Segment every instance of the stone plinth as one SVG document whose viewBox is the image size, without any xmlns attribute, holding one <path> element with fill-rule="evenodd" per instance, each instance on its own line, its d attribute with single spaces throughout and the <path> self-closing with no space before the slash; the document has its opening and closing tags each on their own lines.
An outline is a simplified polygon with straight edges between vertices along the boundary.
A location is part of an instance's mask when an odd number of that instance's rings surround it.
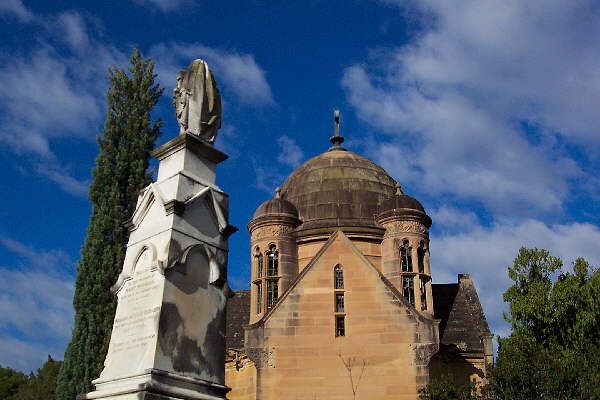
<svg viewBox="0 0 600 400">
<path fill-rule="evenodd" d="M 135 211 L 129 225 L 130 235 L 122 271 L 114 288 L 118 302 L 109 348 L 102 374 L 93 382 L 97 390 L 80 397 L 87 399 L 223 399 L 229 389 L 224 385 L 225 332 L 225 304 L 230 292 L 227 283 L 227 237 L 238 229 L 228 224 L 228 196 L 215 185 L 216 164 L 226 159 L 226 155 L 217 150 L 210 144 L 190 134 L 179 136 L 157 149 L 153 154 L 160 161 L 157 181 L 141 191 Z"/>
</svg>

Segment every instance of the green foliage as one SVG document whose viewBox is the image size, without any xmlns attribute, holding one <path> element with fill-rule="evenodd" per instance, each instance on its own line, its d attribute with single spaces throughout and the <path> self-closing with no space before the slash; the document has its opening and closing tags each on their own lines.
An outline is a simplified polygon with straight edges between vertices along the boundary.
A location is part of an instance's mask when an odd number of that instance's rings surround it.
<svg viewBox="0 0 600 400">
<path fill-rule="evenodd" d="M 62 362 L 53 360 L 49 355 L 47 362 L 39 369 L 35 375 L 31 375 L 25 384 L 20 386 L 18 392 L 14 398 L 14 400 L 53 400 L 56 394 L 55 393 L 57 378 Z"/>
<path fill-rule="evenodd" d="M 513 264 L 507 271 L 514 283 L 504 294 L 504 301 L 508 302 L 510 313 L 504 317 L 511 324 L 512 332 L 510 336 L 499 340 L 499 351 L 495 366 L 488 370 L 488 383 L 477 397 L 463 397 L 475 392 L 455 387 L 450 380 L 432 381 L 421 393 L 421 400 L 457 400 L 478 398 L 482 400 L 543 400 L 600 399 L 600 271 L 591 267 L 586 261 L 580 258 L 575 261 L 572 272 L 562 272 L 563 263 L 559 258 L 551 256 L 547 250 L 521 248 Z"/>
<path fill-rule="evenodd" d="M 26 375 L 19 371 L 14 370 L 10 368 L 4 367 L 0 367 L 0 399 L 11 400 L 16 400 L 15 394 L 16 395 L 18 391 L 20 386 L 24 385 L 27 381 Z"/>
<path fill-rule="evenodd" d="M 562 261 L 545 250 L 521 248 L 513 266 L 509 268 L 509 275 L 515 283 L 504 293 L 504 300 L 510 304 L 510 314 L 504 317 L 512 326 L 512 334 L 507 338 L 499 340 L 499 352 L 496 364 L 489 374 L 488 394 L 490 399 L 524 399 L 600 399 L 600 272 L 590 267 L 586 261 L 580 258 L 575 261 L 572 272 L 562 272 Z"/>
<path fill-rule="evenodd" d="M 153 62 L 142 58 L 137 48 L 130 59 L 129 73 L 113 67 L 109 71 L 110 87 L 107 94 L 107 115 L 102 136 L 98 138 L 99 150 L 89 195 L 93 207 L 86 238 L 78 265 L 74 299 L 75 323 L 71 341 L 66 351 L 63 366 L 58 376 L 57 400 L 73 400 L 76 394 L 92 390 L 91 381 L 99 376 L 107 350 L 116 305 L 116 301 L 109 288 L 115 283 L 122 266 L 128 235 L 124 223 L 132 216 L 140 189 L 149 184 L 151 176 L 147 172 L 149 155 L 160 133 L 161 121 L 152 124 L 150 113 L 164 91 L 154 81 Z"/>
<path fill-rule="evenodd" d="M 422 400 L 477 400 L 475 385 L 472 383 L 468 385 L 456 385 L 454 381 L 450 375 L 446 375 L 436 379 L 432 379 L 428 385 L 420 390 L 419 399 Z"/>
</svg>

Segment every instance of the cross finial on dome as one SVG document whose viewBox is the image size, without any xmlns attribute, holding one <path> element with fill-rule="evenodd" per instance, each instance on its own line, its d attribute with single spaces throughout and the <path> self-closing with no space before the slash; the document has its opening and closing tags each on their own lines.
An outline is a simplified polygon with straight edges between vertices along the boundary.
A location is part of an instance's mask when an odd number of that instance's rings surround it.
<svg viewBox="0 0 600 400">
<path fill-rule="evenodd" d="M 328 150 L 335 150 L 337 149 L 342 150 L 346 150 L 340 144 L 344 142 L 344 138 L 340 135 L 339 129 L 340 131 L 340 113 L 338 109 L 334 110 L 334 135 L 330 138 L 330 142 L 334 145 Z"/>
<path fill-rule="evenodd" d="M 281 188 L 277 187 L 275 190 L 275 198 L 280 198 Z"/>
<path fill-rule="evenodd" d="M 399 195 L 403 194 L 403 192 L 400 184 L 398 183 L 397 182 L 395 186 L 396 190 L 396 193 L 394 194 Z"/>
</svg>

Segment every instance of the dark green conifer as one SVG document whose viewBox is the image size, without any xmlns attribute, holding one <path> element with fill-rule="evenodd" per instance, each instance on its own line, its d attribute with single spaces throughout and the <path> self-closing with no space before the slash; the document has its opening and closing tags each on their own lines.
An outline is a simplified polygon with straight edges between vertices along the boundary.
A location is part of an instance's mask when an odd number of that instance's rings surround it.
<svg viewBox="0 0 600 400">
<path fill-rule="evenodd" d="M 64 363 L 59 373 L 56 399 L 61 400 L 73 400 L 77 394 L 92 390 L 91 381 L 99 376 L 107 350 L 116 306 L 116 299 L 109 289 L 116 281 L 122 265 L 129 233 L 123 223 L 129 219 L 134 211 L 139 191 L 150 182 L 151 176 L 148 172 L 149 154 L 154 146 L 162 125 L 160 119 L 153 125 L 150 113 L 164 91 L 155 81 L 153 61 L 143 59 L 137 48 L 130 59 L 129 72 L 115 68 L 108 69 L 110 85 L 107 95 L 107 115 L 102 136 L 98 138 L 99 151 L 88 196 L 92 203 L 92 213 L 78 266 L 73 304 L 75 309 L 75 322 L 71 341 L 65 353 Z"/>
</svg>

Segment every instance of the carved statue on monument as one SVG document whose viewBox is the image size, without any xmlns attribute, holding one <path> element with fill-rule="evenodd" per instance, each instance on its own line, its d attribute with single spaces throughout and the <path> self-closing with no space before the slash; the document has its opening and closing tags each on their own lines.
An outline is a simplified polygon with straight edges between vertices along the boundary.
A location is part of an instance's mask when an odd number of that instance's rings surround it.
<svg viewBox="0 0 600 400">
<path fill-rule="evenodd" d="M 173 103 L 180 128 L 180 135 L 187 133 L 195 135 L 210 143 L 214 143 L 218 130 L 221 126 L 221 100 L 219 91 L 211 71 L 204 60 L 195 59 L 187 69 L 179 72 L 177 76 L 177 84 L 173 92 Z"/>
</svg>

